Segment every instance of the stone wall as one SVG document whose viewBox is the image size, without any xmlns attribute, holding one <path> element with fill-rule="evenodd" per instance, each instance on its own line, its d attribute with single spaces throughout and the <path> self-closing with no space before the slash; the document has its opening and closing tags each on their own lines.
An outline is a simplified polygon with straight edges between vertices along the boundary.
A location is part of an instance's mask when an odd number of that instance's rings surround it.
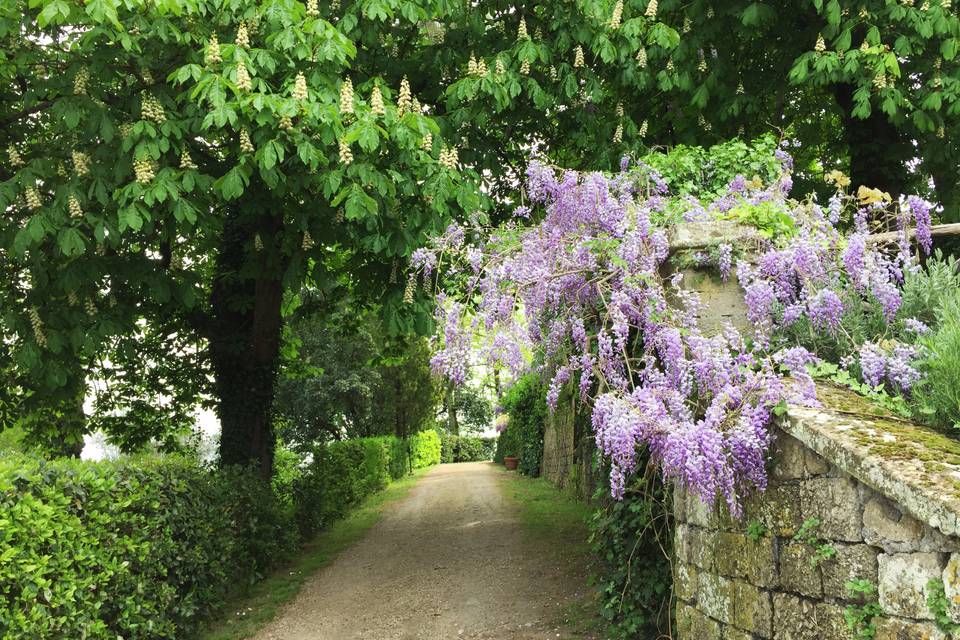
<svg viewBox="0 0 960 640">
<path fill-rule="evenodd" d="M 852 417 L 849 411 L 793 409 L 775 435 L 769 490 L 749 500 L 739 521 L 706 505 L 678 488 L 675 492 L 675 581 L 677 636 L 680 640 L 760 640 L 825 640 L 872 637 L 851 632 L 844 614 L 849 606 L 853 613 L 867 601 L 878 601 L 885 613 L 873 619 L 877 640 L 944 639 L 926 602 L 930 580 L 942 580 L 955 618 L 960 621 L 960 540 L 957 535 L 960 488 L 960 453 L 954 442 L 904 423 L 868 416 Z M 863 601 L 847 589 L 847 582 L 864 579 L 877 588 L 876 595 Z"/>
<path fill-rule="evenodd" d="M 574 404 L 571 400 L 571 392 L 568 388 L 562 394 L 556 410 L 547 417 L 544 427 L 543 455 L 541 462 L 541 475 L 559 488 L 567 491 L 582 500 L 587 500 L 593 495 L 597 480 L 593 466 L 593 435 L 591 430 L 582 423 L 587 419 L 587 414 L 577 412 L 578 408 L 582 412 L 587 410 L 580 403 Z"/>
<path fill-rule="evenodd" d="M 573 467 L 575 452 L 575 416 L 569 402 L 558 403 L 557 409 L 547 417 L 544 428 L 543 456 L 541 466 L 541 475 L 555 485 L 561 488 L 565 488 L 569 482 Z"/>
</svg>

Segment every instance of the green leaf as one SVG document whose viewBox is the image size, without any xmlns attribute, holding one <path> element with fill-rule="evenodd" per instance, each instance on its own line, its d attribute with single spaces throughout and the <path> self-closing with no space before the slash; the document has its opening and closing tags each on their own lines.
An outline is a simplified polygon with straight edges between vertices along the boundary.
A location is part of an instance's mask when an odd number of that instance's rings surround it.
<svg viewBox="0 0 960 640">
<path fill-rule="evenodd" d="M 836 40 L 834 45 L 836 50 L 841 51 L 846 51 L 850 49 L 851 45 L 852 37 L 851 31 L 849 28 L 844 30 L 841 34 Z"/>
<path fill-rule="evenodd" d="M 945 40 L 941 45 L 941 54 L 945 60 L 952 60 L 956 56 L 957 50 L 957 38 L 950 38 Z"/>
<path fill-rule="evenodd" d="M 830 0 L 826 7 L 826 16 L 828 24 L 832 26 L 836 26 L 840 24 L 842 11 L 838 0 Z"/>
<path fill-rule="evenodd" d="M 230 171 L 219 180 L 215 184 L 219 189 L 223 197 L 227 200 L 233 200 L 240 197 L 244 192 L 249 183 L 249 176 L 236 165 Z"/>
<path fill-rule="evenodd" d="M 346 200 L 344 209 L 346 218 L 352 220 L 364 219 L 367 215 L 376 214 L 378 210 L 378 206 L 376 200 L 366 194 L 363 189 L 359 184 L 353 184 Z"/>
<path fill-rule="evenodd" d="M 760 3 L 755 2 L 748 5 L 741 14 L 741 21 L 744 26 L 752 26 L 757 25 L 760 21 Z"/>
<path fill-rule="evenodd" d="M 83 235 L 76 229 L 71 227 L 62 230 L 58 238 L 58 242 L 61 252 L 66 256 L 73 256 L 82 254 L 85 250 L 85 244 Z"/>
<path fill-rule="evenodd" d="M 64 0 L 50 0 L 43 8 L 38 17 L 38 24 L 42 27 L 59 24 L 66 21 L 70 15 L 70 5 Z"/>
<path fill-rule="evenodd" d="M 135 206 L 129 206 L 118 211 L 119 229 L 121 232 L 128 228 L 136 231 L 142 228 L 143 224 L 143 220 L 140 215 Z"/>
<path fill-rule="evenodd" d="M 117 6 L 113 0 L 87 0 L 86 11 L 89 16 L 98 22 L 109 22 L 118 29 L 122 29 L 122 25 L 118 19 Z"/>
</svg>

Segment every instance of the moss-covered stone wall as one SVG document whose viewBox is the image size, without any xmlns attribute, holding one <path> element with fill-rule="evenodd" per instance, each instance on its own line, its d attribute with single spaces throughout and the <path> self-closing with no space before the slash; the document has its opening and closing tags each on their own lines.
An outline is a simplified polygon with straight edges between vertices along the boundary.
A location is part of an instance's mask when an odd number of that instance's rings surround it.
<svg viewBox="0 0 960 640">
<path fill-rule="evenodd" d="M 948 613 L 960 620 L 960 540 L 907 513 L 911 508 L 877 490 L 903 480 L 884 476 L 897 473 L 895 465 L 878 464 L 866 483 L 849 472 L 865 464 L 836 434 L 849 434 L 853 428 L 848 418 L 834 413 L 817 424 L 827 458 L 799 438 L 808 439 L 812 412 L 800 420 L 791 419 L 775 435 L 769 489 L 748 502 L 743 518 L 737 521 L 678 488 L 675 492 L 675 581 L 677 636 L 678 640 L 823 640 L 869 638 L 880 640 L 930 640 L 950 637 L 939 629 L 927 598 L 943 583 Z M 865 422 L 858 424 L 889 444 L 889 435 Z M 849 584 L 857 581 L 863 587 L 876 589 L 872 596 L 850 591 Z M 884 612 L 877 616 L 869 603 L 878 603 Z"/>
</svg>

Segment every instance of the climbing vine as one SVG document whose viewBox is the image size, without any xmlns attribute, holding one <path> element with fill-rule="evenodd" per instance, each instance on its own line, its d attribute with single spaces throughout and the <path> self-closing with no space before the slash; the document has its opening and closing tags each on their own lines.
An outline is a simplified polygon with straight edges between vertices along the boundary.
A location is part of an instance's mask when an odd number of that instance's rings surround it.
<svg viewBox="0 0 960 640">
<path fill-rule="evenodd" d="M 598 450 L 609 464 L 610 493 L 620 499 L 641 464 L 640 451 L 646 451 L 665 479 L 676 479 L 708 503 L 722 495 L 733 513 L 739 513 L 743 494 L 766 488 L 766 458 L 771 417 L 785 402 L 816 403 L 814 382 L 806 366 L 819 360 L 808 348 L 773 338 L 801 318 L 822 332 L 842 333 L 840 320 L 847 305 L 880 303 L 883 323 L 894 324 L 901 301 L 899 283 L 916 265 L 908 228 L 914 225 L 920 249 L 930 251 L 931 204 L 914 197 L 894 204 L 888 194 L 862 187 L 856 195 L 843 191 L 849 181 L 833 175 L 837 190 L 825 210 L 812 200 L 790 200 L 793 160 L 783 147 L 775 149 L 778 171 L 774 179 L 746 178 L 732 166 L 726 190 L 718 196 L 671 193 L 671 185 L 648 163 L 623 160 L 619 174 L 567 172 L 534 159 L 527 168 L 526 203 L 516 208 L 514 223 L 493 231 L 479 247 L 466 242 L 466 230 L 452 225 L 436 243 L 415 253 L 413 259 L 425 276 L 446 267 L 456 283 L 438 292 L 437 318 L 444 335 L 432 362 L 436 371 L 459 381 L 465 378 L 469 354 L 477 344 L 492 364 L 522 374 L 530 364 L 524 354 L 535 352 L 543 361 L 536 369 L 547 382 L 547 406 L 555 410 L 562 388 L 571 383 L 592 406 L 592 424 Z M 794 230 L 787 238 L 770 233 L 754 262 L 738 261 L 737 277 L 745 295 L 752 331 L 740 332 L 731 327 L 709 336 L 697 325 L 699 298 L 683 286 L 681 275 L 664 276 L 662 268 L 670 253 L 669 229 L 674 223 L 721 219 L 739 207 L 760 207 L 790 218 Z M 894 388 L 907 389 L 918 376 L 913 364 L 918 349 L 905 343 L 858 343 L 860 372 L 874 386 L 881 377 Z M 866 241 L 873 221 L 894 223 L 900 238 L 892 250 Z M 837 228 L 844 219 L 854 226 L 848 237 Z M 854 292 L 845 301 L 838 292 Z"/>
</svg>

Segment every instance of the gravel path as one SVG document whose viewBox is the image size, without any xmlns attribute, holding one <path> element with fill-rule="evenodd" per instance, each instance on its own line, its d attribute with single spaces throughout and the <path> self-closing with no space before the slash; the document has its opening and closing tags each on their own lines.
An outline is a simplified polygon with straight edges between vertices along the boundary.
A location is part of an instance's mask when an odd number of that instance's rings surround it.
<svg viewBox="0 0 960 640">
<path fill-rule="evenodd" d="M 558 567 L 557 554 L 542 548 L 515 517 L 515 508 L 504 494 L 510 479 L 490 463 L 440 464 L 423 477 L 405 498 L 388 506 L 381 518 L 365 538 L 307 580 L 298 596 L 256 638 L 260 640 L 414 640 L 487 639 L 534 640 L 580 637 L 556 626 L 569 604 L 584 598 L 585 570 L 580 561 L 566 560 Z"/>
</svg>

